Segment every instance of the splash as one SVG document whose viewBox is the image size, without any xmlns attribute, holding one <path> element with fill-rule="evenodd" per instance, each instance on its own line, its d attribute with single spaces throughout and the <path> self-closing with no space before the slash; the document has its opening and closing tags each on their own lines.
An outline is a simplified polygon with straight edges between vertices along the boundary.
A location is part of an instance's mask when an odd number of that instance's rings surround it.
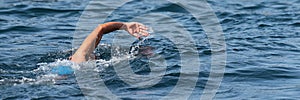
<svg viewBox="0 0 300 100">
<path fill-rule="evenodd" d="M 149 38 L 153 38 L 153 35 L 150 35 L 154 33 L 153 29 L 151 29 L 153 28 L 149 26 L 145 26 L 148 28 L 147 31 L 149 34 L 149 36 L 145 37 L 143 37 L 139 38 L 139 41 L 137 43 L 130 47 L 129 55 L 130 54 L 134 56 L 138 54 L 139 52 L 138 51 L 141 47 L 143 44 L 147 43 L 147 41 Z"/>
<path fill-rule="evenodd" d="M 68 78 L 65 76 L 61 76 L 57 74 L 51 72 L 52 69 L 58 66 L 69 66 L 73 69 L 76 69 L 74 70 L 81 68 L 78 65 L 68 60 L 64 59 L 58 59 L 54 62 L 48 63 L 40 63 L 36 65 L 40 66 L 36 69 L 32 71 L 38 75 L 35 82 L 33 83 L 36 84 L 55 84 L 57 80 L 60 80 Z"/>
<path fill-rule="evenodd" d="M 34 77 L 23 77 L 11 79 L 6 78 L 0 79 L 0 84 L 11 84 L 15 85 L 22 84 L 56 84 L 58 81 L 63 80 L 68 80 L 70 76 L 62 76 L 51 72 L 52 69 L 58 66 L 70 66 L 74 71 L 75 72 L 79 70 L 81 71 L 86 69 L 81 67 L 92 66 L 94 65 L 92 64 L 96 64 L 97 68 L 94 68 L 94 71 L 99 72 L 99 73 L 105 71 L 105 69 L 109 67 L 114 66 L 114 64 L 122 63 L 123 61 L 135 59 L 137 54 L 139 53 L 139 49 L 141 49 L 141 46 L 146 44 L 148 39 L 153 37 L 153 35 L 148 35 L 150 36 L 140 38 L 138 41 L 131 46 L 129 51 L 125 51 L 127 50 L 127 48 L 117 47 L 112 47 L 110 44 L 99 44 L 99 46 L 93 53 L 97 56 L 104 56 L 108 58 L 110 59 L 108 59 L 102 58 L 94 60 L 88 61 L 82 66 L 80 66 L 66 59 L 57 59 L 53 62 L 47 63 L 48 62 L 38 63 L 37 66 L 39 66 L 35 69 L 30 71 L 14 71 L 12 72 L 5 70 L 0 69 L 1 74 L 2 73 L 15 73 L 22 74 L 26 73 L 29 74 L 33 74 L 36 76 Z M 148 33 L 152 34 L 153 33 L 153 29 L 147 25 L 148 29 Z M 69 50 L 65 50 L 62 52 L 70 52 L 75 50 L 74 48 Z M 112 49 L 113 48 L 115 48 L 114 52 L 110 53 Z"/>
</svg>

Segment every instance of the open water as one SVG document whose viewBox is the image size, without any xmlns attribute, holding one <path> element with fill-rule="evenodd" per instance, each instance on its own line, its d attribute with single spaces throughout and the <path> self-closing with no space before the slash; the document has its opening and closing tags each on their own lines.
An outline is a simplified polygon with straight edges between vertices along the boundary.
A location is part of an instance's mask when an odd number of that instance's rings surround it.
<svg viewBox="0 0 300 100">
<path fill-rule="evenodd" d="M 113 3 L 118 1 L 105 1 L 91 2 L 88 0 L 0 0 L 0 99 L 86 99 L 87 94 L 92 94 L 96 91 L 85 87 L 81 87 L 82 83 L 97 83 L 99 80 L 90 80 L 96 77 L 81 73 L 89 79 L 76 78 L 76 75 L 70 75 L 66 77 L 61 77 L 50 72 L 51 68 L 60 65 L 72 65 L 72 63 L 66 60 L 92 29 L 103 22 L 95 20 L 89 20 L 86 18 L 86 23 L 92 24 L 81 24 L 86 15 L 92 18 L 97 18 L 93 12 L 111 15 L 104 21 L 137 21 L 145 24 L 153 28 L 154 32 L 141 45 L 147 48 L 153 49 L 154 56 L 149 57 L 142 54 L 132 57 L 128 54 L 130 47 L 136 45 L 139 41 L 127 35 L 123 36 L 117 35 L 125 32 L 115 32 L 110 35 L 105 35 L 95 52 L 98 60 L 89 63 L 96 62 L 98 68 L 94 68 L 111 93 L 117 96 L 121 99 L 159 99 L 165 97 L 177 84 L 182 76 L 191 76 L 181 78 L 187 82 L 193 82 L 196 80 L 193 90 L 183 88 L 179 94 L 173 94 L 176 96 L 184 95 L 191 91 L 192 93 L 189 99 L 195 100 L 200 98 L 202 94 L 210 73 L 211 55 L 211 48 L 206 34 L 193 17 L 184 10 L 174 4 L 166 2 L 160 1 L 134 0 L 129 2 L 128 5 L 119 8 L 112 14 L 108 13 L 106 9 L 111 9 L 109 3 Z M 224 76 L 221 84 L 215 95 L 214 99 L 220 100 L 227 99 L 231 100 L 248 99 L 261 99 L 265 100 L 282 99 L 288 99 L 295 100 L 300 99 L 300 15 L 300 0 L 209 0 L 208 3 L 215 13 L 219 20 L 223 30 L 226 44 L 226 50 L 227 56 Z M 151 75 L 152 72 L 161 77 L 161 81 L 153 80 L 149 79 L 142 82 L 135 81 L 129 77 L 125 77 L 126 73 L 117 74 L 128 69 L 125 68 L 130 68 L 137 75 Z M 184 68 L 183 64 L 187 62 L 198 59 L 202 66 L 187 66 L 200 70 L 195 78 L 193 71 L 181 72 Z M 180 34 L 184 28 L 189 31 L 190 35 L 194 40 L 190 41 L 184 36 Z M 89 8 L 91 14 L 83 15 L 88 6 L 97 8 L 99 10 L 95 11 Z M 144 11 L 150 11 L 154 13 L 133 18 L 138 14 Z M 78 25 L 88 25 L 86 29 L 80 29 Z M 166 36 L 174 36 L 174 38 L 183 38 L 176 41 Z M 129 59 L 130 65 L 122 62 Z M 169 17 L 158 15 L 165 14 L 176 20 L 173 20 Z M 185 23 L 181 26 L 177 25 L 176 23 Z M 77 33 L 86 33 L 81 36 Z M 123 82 L 126 78 L 130 81 Z M 181 53 L 187 55 L 182 57 Z M 136 83 L 136 86 L 129 84 Z M 193 45 L 188 44 L 193 41 Z M 150 86 L 143 86 L 146 84 Z"/>
</svg>

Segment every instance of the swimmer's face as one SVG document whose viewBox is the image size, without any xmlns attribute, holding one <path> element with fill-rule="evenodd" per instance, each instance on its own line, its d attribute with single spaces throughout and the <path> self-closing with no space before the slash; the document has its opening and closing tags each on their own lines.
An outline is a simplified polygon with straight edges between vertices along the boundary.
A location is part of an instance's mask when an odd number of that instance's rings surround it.
<svg viewBox="0 0 300 100">
<path fill-rule="evenodd" d="M 138 55 L 139 53 L 140 55 L 150 57 L 154 55 L 153 49 L 155 49 L 153 47 L 149 46 L 144 46 L 140 48 L 139 49 Z"/>
</svg>

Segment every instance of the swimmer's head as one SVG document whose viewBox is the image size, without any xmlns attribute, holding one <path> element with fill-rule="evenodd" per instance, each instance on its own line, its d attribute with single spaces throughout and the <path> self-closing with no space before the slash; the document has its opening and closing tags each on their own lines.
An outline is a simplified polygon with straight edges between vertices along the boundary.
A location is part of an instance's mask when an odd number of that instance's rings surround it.
<svg viewBox="0 0 300 100">
<path fill-rule="evenodd" d="M 145 39 L 139 40 L 134 42 L 131 47 L 130 50 L 129 54 L 133 54 L 135 56 L 145 56 L 150 57 L 154 55 L 155 54 L 154 51 L 155 49 L 151 44 L 152 41 L 151 38 L 147 38 Z"/>
<path fill-rule="evenodd" d="M 154 50 L 153 52 L 154 48 L 155 47 L 147 46 L 141 46 L 138 51 L 138 55 L 139 53 L 140 55 L 150 57 L 154 55 Z"/>
</svg>

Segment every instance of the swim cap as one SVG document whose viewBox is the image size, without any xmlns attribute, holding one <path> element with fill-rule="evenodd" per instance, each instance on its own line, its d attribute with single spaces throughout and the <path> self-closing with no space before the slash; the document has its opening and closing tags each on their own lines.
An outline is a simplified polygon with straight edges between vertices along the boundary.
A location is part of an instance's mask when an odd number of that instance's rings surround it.
<svg viewBox="0 0 300 100">
<path fill-rule="evenodd" d="M 54 67 L 51 71 L 52 73 L 57 74 L 62 76 L 63 75 L 70 75 L 74 73 L 74 70 L 69 66 L 56 66 L 58 67 Z"/>
</svg>

